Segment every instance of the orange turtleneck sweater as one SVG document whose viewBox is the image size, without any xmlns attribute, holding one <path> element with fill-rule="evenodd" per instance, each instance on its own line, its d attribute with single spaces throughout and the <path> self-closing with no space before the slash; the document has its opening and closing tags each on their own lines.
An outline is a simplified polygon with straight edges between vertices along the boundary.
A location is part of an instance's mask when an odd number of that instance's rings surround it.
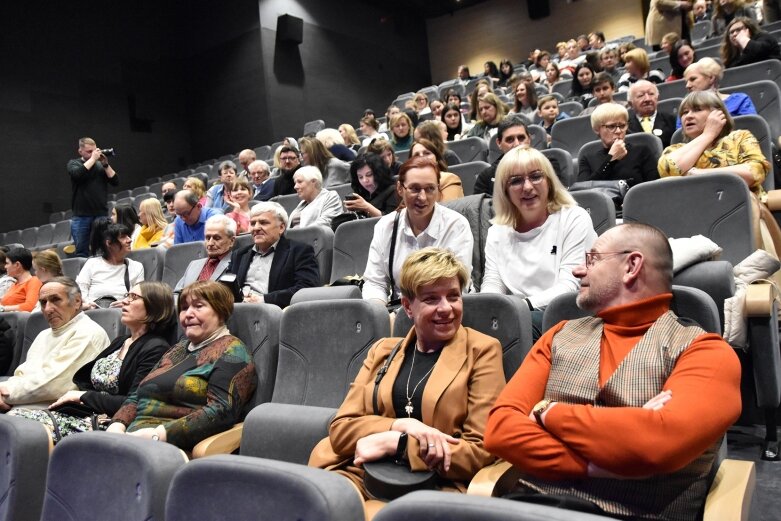
<svg viewBox="0 0 781 521">
<path fill-rule="evenodd" d="M 598 407 L 558 403 L 546 413 L 544 429 L 528 416 L 536 403 L 543 399 L 551 364 L 551 342 L 566 322 L 561 322 L 542 336 L 500 395 L 490 414 L 484 438 L 485 448 L 532 476 L 550 480 L 585 478 L 590 463 L 621 476 L 642 477 L 676 471 L 694 460 L 722 435 L 740 414 L 740 364 L 733 350 L 716 334 L 702 334 L 681 354 L 663 390 L 672 390 L 672 399 L 659 411 L 633 407 Z M 604 321 L 600 357 L 600 387 L 613 374 L 620 363 L 655 321 L 668 310 L 672 295 L 664 294 L 630 304 L 606 309 L 598 315 Z"/>
</svg>

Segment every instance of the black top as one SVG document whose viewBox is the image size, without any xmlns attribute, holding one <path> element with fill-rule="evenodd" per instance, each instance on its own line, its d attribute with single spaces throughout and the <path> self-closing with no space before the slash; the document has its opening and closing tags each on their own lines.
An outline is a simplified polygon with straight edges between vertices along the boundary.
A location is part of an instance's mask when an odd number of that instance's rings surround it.
<svg viewBox="0 0 781 521">
<path fill-rule="evenodd" d="M 120 335 L 92 361 L 83 366 L 74 374 L 73 381 L 80 390 L 87 391 L 81 396 L 81 401 L 97 413 L 113 416 L 123 403 L 127 397 L 135 391 L 139 384 L 170 347 L 167 341 L 162 337 L 154 333 L 146 333 L 133 342 L 127 351 L 120 370 L 117 394 L 112 395 L 105 392 L 94 390 L 90 375 L 95 362 L 120 349 L 129 335 Z"/>
<path fill-rule="evenodd" d="M 117 186 L 119 182 L 116 173 L 112 178 L 108 177 L 102 164 L 98 161 L 89 169 L 85 168 L 83 159 L 71 159 L 67 164 L 67 170 L 71 179 L 72 191 L 72 208 L 74 216 L 105 216 L 108 212 L 107 202 L 108 190 L 108 185 Z"/>
<path fill-rule="evenodd" d="M 726 64 L 726 68 L 750 64 L 769 59 L 781 60 L 781 52 L 778 41 L 769 33 L 762 32 L 752 37 L 739 56 L 731 63 Z"/>
<path fill-rule="evenodd" d="M 412 417 L 422 422 L 421 406 L 423 393 L 435 365 L 441 353 L 441 349 L 431 353 L 423 353 L 416 350 L 414 340 L 406 347 L 405 356 L 393 386 L 392 393 L 393 405 L 396 418 L 403 418 Z M 407 384 L 409 378 L 408 392 L 412 395 L 413 413 L 408 416 L 405 407 L 407 403 Z M 412 393 L 417 384 L 417 389 Z M 413 364 L 413 353 L 414 355 L 414 367 Z"/>
<path fill-rule="evenodd" d="M 608 154 L 609 149 L 602 146 L 593 148 L 589 152 L 580 155 L 579 162 L 578 181 L 609 180 L 626 180 L 630 187 L 643 182 L 659 179 L 657 167 L 658 159 L 650 148 L 643 143 L 626 143 L 627 155 L 619 161 L 614 161 Z"/>
<path fill-rule="evenodd" d="M 360 187 L 355 191 L 369 203 L 376 208 L 381 211 L 382 215 L 386 215 L 392 212 L 398 207 L 399 203 L 398 195 L 395 184 L 392 184 L 382 189 L 378 189 L 370 196 L 366 190 Z M 368 215 L 363 212 L 356 212 L 365 217 Z"/>
<path fill-rule="evenodd" d="M 274 183 L 273 196 L 287 195 L 295 193 L 293 176 L 295 172 L 300 166 L 287 172 L 280 170 L 280 175 L 274 179 Z"/>
</svg>

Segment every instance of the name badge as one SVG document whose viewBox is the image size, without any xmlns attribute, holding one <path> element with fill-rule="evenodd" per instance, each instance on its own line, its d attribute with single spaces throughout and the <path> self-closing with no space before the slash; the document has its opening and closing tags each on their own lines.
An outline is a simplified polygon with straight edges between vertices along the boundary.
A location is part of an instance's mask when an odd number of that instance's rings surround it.
<svg viewBox="0 0 781 521">
<path fill-rule="evenodd" d="M 652 133 L 656 136 L 660 138 L 663 133 L 664 132 L 660 129 L 653 129 Z"/>
</svg>

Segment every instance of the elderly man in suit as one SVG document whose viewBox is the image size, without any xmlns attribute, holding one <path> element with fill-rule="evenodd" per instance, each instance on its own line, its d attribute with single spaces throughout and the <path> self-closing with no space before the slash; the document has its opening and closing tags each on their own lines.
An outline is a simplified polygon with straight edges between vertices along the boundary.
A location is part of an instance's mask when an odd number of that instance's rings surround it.
<svg viewBox="0 0 781 521">
<path fill-rule="evenodd" d="M 639 80 L 629 87 L 628 100 L 631 106 L 628 122 L 628 133 L 637 133 L 644 132 L 652 134 L 660 138 L 664 148 L 670 145 L 672 136 L 676 129 L 676 117 L 670 113 L 664 113 L 657 111 L 659 93 L 655 84 L 646 80 Z"/>
<path fill-rule="evenodd" d="M 274 188 L 274 182 L 270 177 L 270 172 L 268 164 L 264 161 L 260 160 L 255 160 L 248 165 L 248 171 L 254 190 L 253 199 L 259 201 L 267 201 L 273 196 Z"/>
<path fill-rule="evenodd" d="M 242 290 L 245 302 L 274 304 L 282 308 L 288 306 L 293 295 L 301 288 L 320 286 L 320 275 L 313 248 L 309 245 L 286 239 L 284 235 L 288 222 L 288 215 L 280 204 L 271 201 L 259 203 L 252 208 L 250 216 L 251 231 L 254 244 L 235 251 L 231 260 L 231 271 L 236 274 L 236 283 Z"/>
<path fill-rule="evenodd" d="M 178 294 L 187 286 L 194 282 L 204 280 L 218 280 L 229 268 L 231 258 L 230 254 L 234 245 L 237 226 L 234 220 L 224 215 L 220 214 L 208 218 L 205 224 L 204 241 L 208 257 L 191 261 L 183 276 L 178 282 L 174 291 Z"/>
</svg>

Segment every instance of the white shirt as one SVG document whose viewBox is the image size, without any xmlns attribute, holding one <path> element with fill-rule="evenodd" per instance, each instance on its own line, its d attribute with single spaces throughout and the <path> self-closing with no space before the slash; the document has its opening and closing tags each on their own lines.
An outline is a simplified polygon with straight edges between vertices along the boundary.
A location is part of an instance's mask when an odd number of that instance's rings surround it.
<svg viewBox="0 0 781 521">
<path fill-rule="evenodd" d="M 109 296 L 119 300 L 130 290 L 125 286 L 124 277 L 126 268 L 124 263 L 117 265 L 111 264 L 101 257 L 97 256 L 88 259 L 77 276 L 76 281 L 82 293 L 82 298 L 85 303 L 92 303 L 100 298 Z M 144 280 L 144 269 L 142 263 L 126 258 L 129 272 L 129 288 Z"/>
<path fill-rule="evenodd" d="M 523 233 L 518 232 L 511 226 L 494 224 L 488 230 L 485 251 L 485 269 L 480 293 L 495 293 L 520 295 L 529 299 L 535 309 L 544 308 L 556 295 L 579 290 L 579 280 L 571 274 L 574 268 L 584 263 L 585 252 L 590 249 L 597 236 L 588 213 L 582 207 L 572 206 L 551 214 L 542 226 Z"/>
<path fill-rule="evenodd" d="M 80 312 L 70 321 L 57 329 L 47 329 L 39 333 L 31 345 L 25 362 L 17 367 L 13 376 L 4 382 L 10 394 L 4 400 L 11 405 L 30 404 L 46 405 L 54 401 L 68 391 L 77 388 L 72 381 L 73 376 L 78 369 L 95 358 L 110 342 L 104 329 L 85 314 Z"/>
<path fill-rule="evenodd" d="M 434 211 L 428 227 L 415 237 L 408 221 L 406 209 L 401 210 L 393 262 L 393 273 L 395 284 L 395 291 L 397 295 L 402 264 L 410 253 L 428 247 L 438 247 L 451 250 L 464 265 L 470 275 L 472 270 L 473 236 L 467 219 L 459 213 L 439 204 L 435 204 Z M 364 285 L 362 291 L 363 299 L 379 299 L 387 302 L 389 298 L 390 275 L 388 269 L 390 254 L 390 246 L 396 211 L 382 217 L 375 226 L 364 276 Z"/>
<path fill-rule="evenodd" d="M 258 245 L 249 250 L 248 254 L 253 256 L 245 278 L 244 291 L 244 295 L 247 296 L 252 293 L 263 295 L 268 292 L 270 270 L 278 243 L 278 241 L 269 248 L 269 252 L 264 255 L 259 251 Z"/>
</svg>

